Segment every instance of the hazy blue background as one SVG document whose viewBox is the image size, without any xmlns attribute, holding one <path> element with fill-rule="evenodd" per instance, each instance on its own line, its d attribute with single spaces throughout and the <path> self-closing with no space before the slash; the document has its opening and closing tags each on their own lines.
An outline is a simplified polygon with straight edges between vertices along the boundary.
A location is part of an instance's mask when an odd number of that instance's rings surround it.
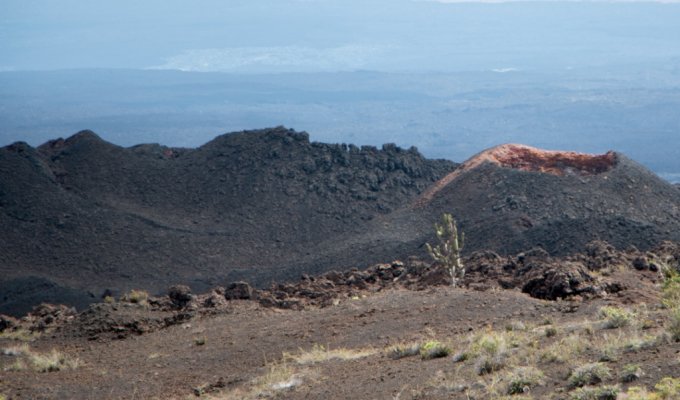
<svg viewBox="0 0 680 400">
<path fill-rule="evenodd" d="M 416 145 L 428 156 L 461 160 L 484 148 L 503 142 L 522 142 L 543 147 L 598 152 L 614 149 L 623 151 L 672 180 L 680 180 L 680 4 L 672 2 L 462 2 L 390 0 L 244 0 L 146 1 L 2 0 L 0 10 L 0 146 L 20 139 L 34 145 L 87 128 L 122 146 L 151 141 L 176 146 L 196 146 L 225 131 L 283 125 L 310 132 L 313 140 L 362 144 L 393 142 L 405 146 Z"/>
</svg>

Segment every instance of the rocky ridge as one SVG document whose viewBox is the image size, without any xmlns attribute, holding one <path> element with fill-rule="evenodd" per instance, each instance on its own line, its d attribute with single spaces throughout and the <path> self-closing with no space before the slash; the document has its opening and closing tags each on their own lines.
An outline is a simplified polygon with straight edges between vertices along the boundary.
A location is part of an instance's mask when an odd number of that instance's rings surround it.
<svg viewBox="0 0 680 400">
<path fill-rule="evenodd" d="M 0 222 L 5 229 L 0 232 L 0 292 L 12 294 L 1 300 L 0 311 L 23 314 L 38 302 L 59 300 L 81 307 L 108 294 L 116 296 L 138 287 L 158 294 L 174 283 L 183 283 L 200 292 L 241 279 L 262 290 L 272 282 L 292 282 L 303 273 L 313 276 L 332 270 L 344 271 L 416 256 L 425 259 L 424 243 L 434 241 L 432 225 L 444 212 L 453 213 L 468 237 L 464 252 L 491 251 L 504 258 L 537 247 L 554 256 L 585 253 L 591 241 L 604 240 L 620 250 L 633 246 L 645 251 L 666 240 L 680 240 L 680 191 L 619 152 L 600 155 L 545 151 L 519 145 L 504 145 L 480 153 L 460 166 L 445 160 L 427 160 L 413 148 L 406 150 L 389 144 L 382 147 L 311 143 L 307 134 L 281 128 L 226 134 L 196 149 L 180 149 L 148 144 L 124 148 L 107 143 L 89 130 L 33 148 L 20 142 L 0 150 Z M 50 296 L 36 295 L 38 286 L 49 288 Z"/>
</svg>

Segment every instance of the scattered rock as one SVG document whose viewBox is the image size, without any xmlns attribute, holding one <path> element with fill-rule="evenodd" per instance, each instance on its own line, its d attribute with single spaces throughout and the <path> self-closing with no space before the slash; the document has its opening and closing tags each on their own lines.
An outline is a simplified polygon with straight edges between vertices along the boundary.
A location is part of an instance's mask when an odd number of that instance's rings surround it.
<svg viewBox="0 0 680 400">
<path fill-rule="evenodd" d="M 185 285 L 174 285 L 169 288 L 168 292 L 168 296 L 172 302 L 176 307 L 181 308 L 185 307 L 193 298 L 193 296 L 189 287 Z"/>
<path fill-rule="evenodd" d="M 249 300 L 254 298 L 255 292 L 253 288 L 246 282 L 233 282 L 226 288 L 224 297 L 228 300 Z"/>
<path fill-rule="evenodd" d="M 0 333 L 6 331 L 11 330 L 18 326 L 20 321 L 13 317 L 5 315 L 0 314 Z"/>
</svg>

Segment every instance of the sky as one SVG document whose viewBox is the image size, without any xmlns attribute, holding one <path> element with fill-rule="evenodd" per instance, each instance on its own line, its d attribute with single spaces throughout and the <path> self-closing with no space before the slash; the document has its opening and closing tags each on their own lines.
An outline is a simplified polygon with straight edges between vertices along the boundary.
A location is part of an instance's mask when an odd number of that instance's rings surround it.
<svg viewBox="0 0 680 400">
<path fill-rule="evenodd" d="M 36 143 L 89 127 L 115 143 L 125 144 L 155 141 L 170 145 L 194 145 L 232 129 L 257 129 L 281 124 L 311 133 L 314 139 L 331 142 L 418 144 L 426 154 L 461 159 L 494 144 L 540 138 L 540 145 L 549 148 L 578 148 L 597 152 L 604 145 L 624 151 L 666 173 L 679 175 L 680 120 L 675 111 L 680 101 L 680 0 L 473 0 L 37 0 L 0 0 L 0 145 L 20 140 Z M 381 82 L 418 82 L 425 87 L 383 87 L 363 78 L 363 73 L 381 73 Z M 332 83 L 349 70 L 353 82 Z M 414 74 L 419 78 L 384 78 L 399 73 Z M 233 77 L 239 82 L 216 85 L 223 76 Z M 410 96 L 411 104 L 394 95 L 399 89 Z M 39 76 L 17 71 L 54 71 Z M 203 83 L 187 87 L 197 75 Z M 152 85 L 166 76 L 166 85 Z M 279 73 L 296 73 L 277 80 Z"/>
<path fill-rule="evenodd" d="M 120 0 L 113 2 L 76 0 L 3 0 L 0 4 L 0 71 L 93 68 L 168 69 L 191 71 L 251 72 L 302 72 L 366 70 L 412 72 L 479 70 L 555 69 L 597 66 L 680 58 L 680 5 L 675 1 L 536 1 L 531 3 L 502 0 L 467 1 L 443 0 L 203 0 L 188 1 L 168 0 Z"/>
</svg>

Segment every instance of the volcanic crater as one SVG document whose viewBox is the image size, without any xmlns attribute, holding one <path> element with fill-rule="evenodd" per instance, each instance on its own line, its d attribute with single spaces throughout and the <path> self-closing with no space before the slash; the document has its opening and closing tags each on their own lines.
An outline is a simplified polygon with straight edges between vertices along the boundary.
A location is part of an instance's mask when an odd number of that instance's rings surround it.
<svg viewBox="0 0 680 400">
<path fill-rule="evenodd" d="M 125 148 L 106 142 L 90 130 L 34 148 L 23 143 L 0 148 L 0 224 L 7 229 L 0 230 L 0 292 L 13 294 L 0 302 L 0 312 L 23 313 L 42 300 L 38 287 L 52 287 L 49 300 L 77 305 L 139 287 L 158 293 L 174 283 L 185 283 L 198 290 L 243 279 L 260 288 L 273 282 L 296 280 L 301 273 L 320 274 L 336 268 L 344 270 L 415 256 L 426 258 L 424 243 L 435 241 L 432 225 L 444 212 L 454 214 L 467 236 L 466 253 L 488 249 L 506 256 L 539 246 L 555 256 L 582 252 L 592 240 L 604 240 L 619 248 L 650 248 L 665 240 L 680 240 L 680 190 L 624 155 L 613 152 L 597 155 L 539 150 L 528 146 L 507 144 L 481 152 L 461 165 L 445 160 L 428 160 L 414 148 L 402 149 L 392 144 L 376 147 L 310 142 L 308 133 L 278 128 L 225 134 L 194 150 L 147 144 Z"/>
</svg>

